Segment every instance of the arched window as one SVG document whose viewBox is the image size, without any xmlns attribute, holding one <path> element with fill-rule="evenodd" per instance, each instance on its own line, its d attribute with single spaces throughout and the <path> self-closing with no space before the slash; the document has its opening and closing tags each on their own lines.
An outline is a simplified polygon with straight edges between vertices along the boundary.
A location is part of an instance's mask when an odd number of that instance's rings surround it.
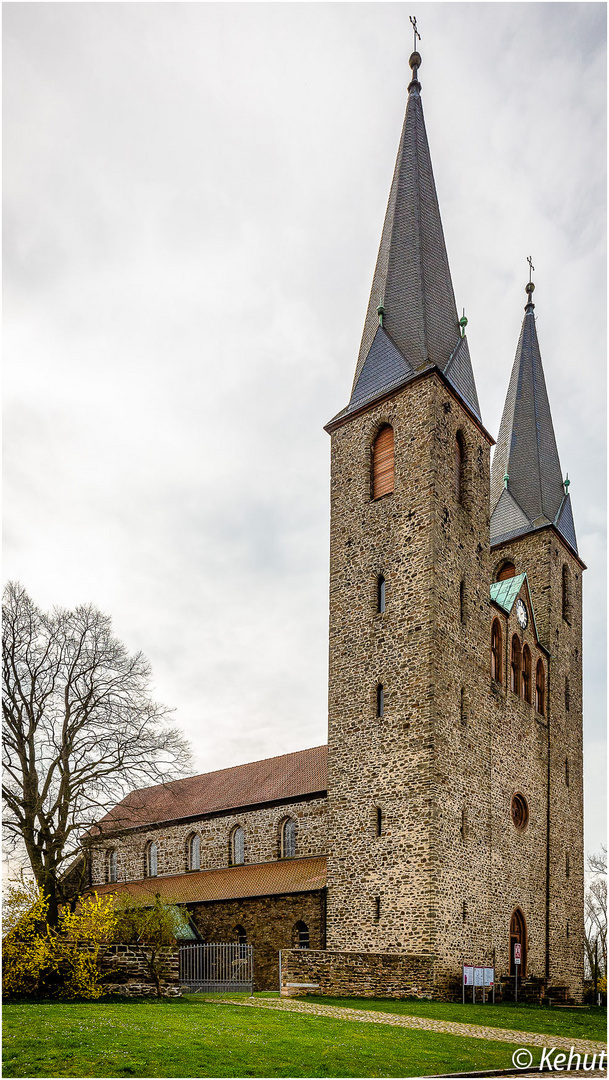
<svg viewBox="0 0 609 1080">
<path fill-rule="evenodd" d="M 463 436 L 461 431 L 457 431 L 454 448 L 454 480 L 455 496 L 457 503 L 463 504 L 464 500 L 464 477 L 465 455 L 465 445 Z"/>
<path fill-rule="evenodd" d="M 495 619 L 492 624 L 491 641 L 491 675 L 493 679 L 500 683 L 502 682 L 502 635 L 501 626 L 499 620 Z"/>
<path fill-rule="evenodd" d="M 376 707 L 377 717 L 384 717 L 384 688 L 382 684 L 378 684 L 376 694 Z"/>
<path fill-rule="evenodd" d="M 146 876 L 151 877 L 156 877 L 158 872 L 158 849 L 155 841 L 149 843 L 146 849 Z"/>
<path fill-rule="evenodd" d="M 525 643 L 522 653 L 522 678 L 521 691 L 523 699 L 530 704 L 532 699 L 532 666 L 531 655 L 529 647 Z"/>
<path fill-rule="evenodd" d="M 372 449 L 372 498 L 376 499 L 394 491 L 394 432 L 391 426 L 385 425 L 379 431 L 374 441 Z"/>
<path fill-rule="evenodd" d="M 231 865 L 240 865 L 244 863 L 244 829 L 239 825 L 233 829 L 230 838 L 230 842 L 229 853 Z"/>
<path fill-rule="evenodd" d="M 117 853 L 115 849 L 109 849 L 106 854 L 106 882 L 111 883 L 117 882 Z"/>
<path fill-rule="evenodd" d="M 521 684 L 522 654 L 520 640 L 516 634 L 512 637 L 511 654 L 510 681 L 511 690 L 516 694 L 520 694 Z"/>
<path fill-rule="evenodd" d="M 496 581 L 506 580 L 515 576 L 515 565 L 509 561 L 504 561 L 500 566 L 496 575 Z"/>
<path fill-rule="evenodd" d="M 460 620 L 462 624 L 465 622 L 466 608 L 465 583 L 463 580 L 460 583 L 459 600 Z"/>
<path fill-rule="evenodd" d="M 539 659 L 536 666 L 536 681 L 535 702 L 535 706 L 538 713 L 545 716 L 545 671 L 543 661 Z"/>
<path fill-rule="evenodd" d="M 240 958 L 244 958 L 246 956 L 247 936 L 245 928 L 241 925 L 237 925 L 234 932 L 237 939 L 237 943 L 239 946 L 239 954 Z"/>
<path fill-rule="evenodd" d="M 386 593 L 386 583 L 385 578 L 382 574 L 378 576 L 377 587 L 377 613 L 385 613 Z"/>
<path fill-rule="evenodd" d="M 281 827 L 281 843 L 280 845 L 282 858 L 290 858 L 296 856 L 296 821 L 291 818 L 287 818 L 283 823 Z"/>
<path fill-rule="evenodd" d="M 299 921 L 294 925 L 293 935 L 294 947 L 301 949 L 309 948 L 310 940 L 309 928 L 303 921 Z"/>
<path fill-rule="evenodd" d="M 200 870 L 200 835 L 197 833 L 192 833 L 187 840 L 187 870 Z"/>
<path fill-rule="evenodd" d="M 562 618 L 569 623 L 571 619 L 570 576 L 568 567 L 565 563 L 562 568 Z"/>
<path fill-rule="evenodd" d="M 568 676 L 565 679 L 564 695 L 565 707 L 565 711 L 568 712 L 570 711 L 570 686 Z"/>
<path fill-rule="evenodd" d="M 524 978 L 526 974 L 527 944 L 526 923 L 522 911 L 517 907 L 510 920 L 510 975 L 514 976 L 517 966 L 519 978 Z M 514 944 L 520 944 L 521 948 L 521 961 L 520 965 L 515 965 L 514 960 Z"/>
</svg>

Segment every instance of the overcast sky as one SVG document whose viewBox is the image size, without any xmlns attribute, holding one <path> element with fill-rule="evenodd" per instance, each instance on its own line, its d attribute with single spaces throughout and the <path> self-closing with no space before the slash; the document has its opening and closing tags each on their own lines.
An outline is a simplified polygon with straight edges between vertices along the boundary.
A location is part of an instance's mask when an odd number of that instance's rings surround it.
<svg viewBox="0 0 609 1080">
<path fill-rule="evenodd" d="M 194 746 L 196 771 L 205 771 L 326 742 L 329 440 L 322 427 L 348 400 L 407 94 L 412 37 L 407 16 L 416 12 L 421 33 L 423 104 L 458 307 L 464 307 L 484 424 L 496 436 L 523 313 L 529 253 L 535 264 L 537 325 L 563 471 L 569 474 L 580 553 L 585 562 L 585 715 L 587 847 L 596 848 L 604 836 L 605 654 L 605 5 L 598 3 L 423 3 L 412 8 L 399 3 L 9 3 L 4 5 L 5 568 L 43 607 L 91 601 L 112 616 L 116 634 L 151 659 L 158 698 L 172 707 Z"/>
</svg>

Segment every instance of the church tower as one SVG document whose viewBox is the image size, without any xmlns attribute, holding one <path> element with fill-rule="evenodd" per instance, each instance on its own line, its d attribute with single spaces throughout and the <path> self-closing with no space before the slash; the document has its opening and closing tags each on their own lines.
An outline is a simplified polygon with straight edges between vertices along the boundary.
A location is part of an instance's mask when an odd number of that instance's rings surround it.
<svg viewBox="0 0 609 1080">
<path fill-rule="evenodd" d="M 406 112 L 349 404 L 326 427 L 332 437 L 330 599 L 328 949 L 435 954 L 457 971 L 463 950 L 488 954 L 490 933 L 480 940 L 480 927 L 489 927 L 491 861 L 467 837 L 487 845 L 489 826 L 489 762 L 481 746 L 488 746 L 489 488 L 491 439 L 482 424 L 463 320 L 458 319 L 422 110 L 418 52 L 414 52 Z"/>
<path fill-rule="evenodd" d="M 548 653 L 548 682 L 546 690 L 546 720 L 548 788 L 547 801 L 545 976 L 549 985 L 556 984 L 575 988 L 583 977 L 583 877 L 582 572 L 586 567 L 579 557 L 567 477 L 561 471 L 539 347 L 532 295 L 535 288 L 531 280 L 526 288 L 527 301 L 491 471 L 491 537 L 494 578 L 526 571 L 540 638 Z"/>
<path fill-rule="evenodd" d="M 523 956 L 520 976 L 531 984 L 560 984 L 581 995 L 581 576 L 567 487 L 562 481 L 542 371 L 530 294 L 494 461 L 491 502 L 490 437 L 482 423 L 463 319 L 458 318 L 421 104 L 420 55 L 414 51 L 406 111 L 349 404 L 325 427 L 332 439 L 329 668 L 327 949 L 424 957 L 433 965 L 434 994 L 459 994 L 462 962 L 493 965 L 509 986 L 519 943 Z"/>
</svg>

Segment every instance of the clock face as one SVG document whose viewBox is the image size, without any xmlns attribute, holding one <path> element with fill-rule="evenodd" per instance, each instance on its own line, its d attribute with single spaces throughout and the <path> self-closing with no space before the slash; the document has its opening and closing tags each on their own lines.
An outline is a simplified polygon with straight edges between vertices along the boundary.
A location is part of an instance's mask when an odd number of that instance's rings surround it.
<svg viewBox="0 0 609 1080">
<path fill-rule="evenodd" d="M 522 629 L 525 630 L 528 623 L 528 615 L 526 607 L 524 603 L 521 599 L 518 599 L 516 606 L 516 616 L 519 623 Z"/>
</svg>

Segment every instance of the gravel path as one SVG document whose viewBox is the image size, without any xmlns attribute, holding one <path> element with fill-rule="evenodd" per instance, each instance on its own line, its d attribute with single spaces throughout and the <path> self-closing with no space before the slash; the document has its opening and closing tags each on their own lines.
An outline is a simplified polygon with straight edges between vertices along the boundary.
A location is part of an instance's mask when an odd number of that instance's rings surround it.
<svg viewBox="0 0 609 1080">
<path fill-rule="evenodd" d="M 589 1040 L 564 1037 L 543 1033 L 535 1033 L 464 1023 L 437 1020 L 429 1018 L 311 1003 L 298 998 L 288 999 L 252 999 L 240 1001 L 219 998 L 217 1004 L 229 1004 L 252 1008 L 262 1008 L 351 1021 L 391 1025 L 400 1027 L 517 1044 L 521 1046 L 555 1047 L 560 1051 L 569 1050 L 573 1047 L 575 1053 L 597 1054 L 606 1049 L 606 1043 Z"/>
</svg>

